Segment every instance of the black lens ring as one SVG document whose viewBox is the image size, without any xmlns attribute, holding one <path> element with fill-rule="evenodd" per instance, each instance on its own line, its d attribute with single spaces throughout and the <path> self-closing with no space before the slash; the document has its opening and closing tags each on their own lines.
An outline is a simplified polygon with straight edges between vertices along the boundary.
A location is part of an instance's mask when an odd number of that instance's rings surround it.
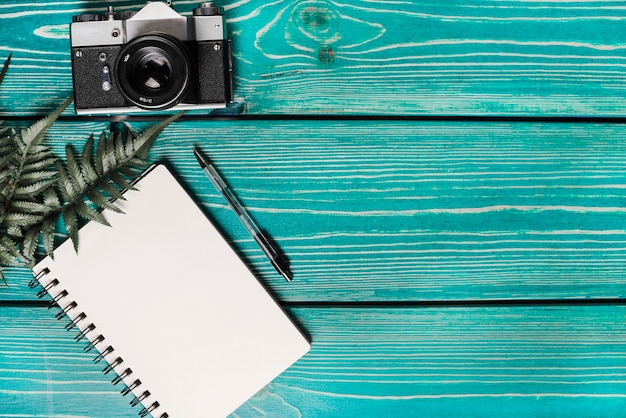
<svg viewBox="0 0 626 418">
<path fill-rule="evenodd" d="M 153 34 L 137 38 L 126 44 L 119 56 L 116 74 L 122 95 L 130 102 L 143 109 L 150 110 L 160 110 L 172 107 L 179 103 L 186 96 L 192 75 L 193 67 L 189 53 L 183 44 L 175 38 L 164 34 Z M 151 90 L 143 87 L 141 82 L 137 81 L 137 66 L 150 54 L 161 55 L 167 62 L 172 75 L 170 84 L 164 89 L 157 89 Z"/>
</svg>

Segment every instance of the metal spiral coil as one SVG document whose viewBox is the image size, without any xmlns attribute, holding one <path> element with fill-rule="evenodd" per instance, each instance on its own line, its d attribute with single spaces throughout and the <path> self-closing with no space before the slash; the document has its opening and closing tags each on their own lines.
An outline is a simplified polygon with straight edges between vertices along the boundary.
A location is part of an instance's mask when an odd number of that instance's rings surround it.
<svg viewBox="0 0 626 418">
<path fill-rule="evenodd" d="M 67 290 L 63 289 L 53 295 L 54 288 L 60 284 L 59 280 L 55 278 L 44 285 L 42 279 L 51 272 L 47 267 L 37 273 L 28 284 L 29 288 L 34 289 L 38 286 L 42 288 L 35 294 L 40 300 L 49 295 L 51 299 L 48 305 L 48 309 L 58 306 L 61 310 L 54 316 L 58 320 L 68 317 L 69 323 L 64 327 L 68 332 L 77 327 L 78 332 L 74 339 L 77 343 L 87 337 L 87 343 L 83 350 L 89 352 L 106 339 L 101 333 L 91 341 L 86 335 L 96 330 L 96 325 L 89 323 L 85 328 L 81 329 L 77 324 L 86 319 L 87 315 L 82 311 L 72 318 L 69 314 L 73 309 L 77 308 L 78 304 L 74 301 L 70 301 L 65 305 L 61 307 L 60 302 L 69 294 Z M 91 360 L 95 363 L 98 363 L 114 352 L 114 348 L 110 344 L 102 350 L 98 350 L 99 354 Z M 141 380 L 135 379 L 130 385 L 126 385 L 120 392 L 124 397 L 134 392 L 142 384 Z M 112 362 L 106 360 L 108 364 L 101 372 L 106 375 L 112 371 L 124 361 L 121 357 L 116 357 Z M 132 368 L 126 368 L 123 372 L 119 373 L 111 382 L 114 386 L 122 382 L 133 373 Z M 142 404 L 142 401 L 149 397 L 151 394 L 148 390 L 144 390 L 139 396 L 135 396 L 130 402 L 131 407 L 136 407 Z M 159 402 L 155 401 L 148 406 L 144 406 L 137 414 L 141 417 L 146 417 L 153 411 L 160 406 Z M 164 412 L 158 418 L 169 418 L 168 414 Z"/>
</svg>

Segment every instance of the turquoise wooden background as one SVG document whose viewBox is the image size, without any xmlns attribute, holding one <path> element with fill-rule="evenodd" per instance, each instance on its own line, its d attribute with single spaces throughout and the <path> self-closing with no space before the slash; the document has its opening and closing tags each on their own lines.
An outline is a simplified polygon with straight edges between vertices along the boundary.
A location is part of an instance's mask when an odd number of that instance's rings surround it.
<svg viewBox="0 0 626 418">
<path fill-rule="evenodd" d="M 303 1 L 224 1 L 233 45 L 237 104 L 222 116 L 193 112 L 161 133 L 151 158 L 169 164 L 258 275 L 313 340 L 312 351 L 239 409 L 234 416 L 372 416 L 479 417 L 522 416 L 613 417 L 626 416 L 626 334 L 624 294 L 626 251 L 626 131 L 623 118 L 626 81 L 625 2 L 512 2 L 486 1 L 423 2 Z M 0 417 L 58 416 L 131 417 L 136 415 L 51 311 L 40 305 L 27 285 L 32 275 L 24 269 L 11 269 L 0 293 Z M 7 125 L 22 126 L 50 111 L 71 93 L 68 24 L 73 14 L 98 11 L 110 3 L 119 9 L 138 8 L 143 2 L 116 1 L 10 2 L 0 4 L 0 59 L 13 52 L 12 66 L 0 90 L 0 115 Z M 294 283 L 282 281 L 198 168 L 191 151 L 195 144 L 205 150 L 258 222 L 276 239 L 292 261 Z M 90 133 L 109 128 L 107 120 L 76 117 L 68 110 L 47 137 L 59 156 L 68 141 L 80 146 Z M 174 1 L 178 11 L 188 14 L 197 1 Z M 129 122 L 138 129 L 150 122 L 136 116 Z"/>
</svg>

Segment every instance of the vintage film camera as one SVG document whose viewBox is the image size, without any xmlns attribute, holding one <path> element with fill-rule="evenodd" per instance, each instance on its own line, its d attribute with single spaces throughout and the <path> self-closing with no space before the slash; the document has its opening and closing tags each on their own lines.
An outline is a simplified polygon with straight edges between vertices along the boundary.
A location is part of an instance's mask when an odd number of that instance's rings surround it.
<svg viewBox="0 0 626 418">
<path fill-rule="evenodd" d="M 232 99 L 232 71 L 230 43 L 226 38 L 225 20 L 220 8 L 211 3 L 203 3 L 193 10 L 193 15 L 187 18 L 175 12 L 171 7 L 171 2 L 158 2 L 149 2 L 141 10 L 116 12 L 111 5 L 103 15 L 85 14 L 74 16 L 71 26 L 71 46 L 75 109 L 77 114 L 101 114 L 120 113 L 144 110 L 224 108 Z"/>
</svg>

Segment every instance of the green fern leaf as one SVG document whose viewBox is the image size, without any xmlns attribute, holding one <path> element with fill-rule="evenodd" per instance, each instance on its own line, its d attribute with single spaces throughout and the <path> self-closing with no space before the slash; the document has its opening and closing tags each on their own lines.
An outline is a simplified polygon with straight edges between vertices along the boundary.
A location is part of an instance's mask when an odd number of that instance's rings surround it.
<svg viewBox="0 0 626 418">
<path fill-rule="evenodd" d="M 37 183 L 44 181 L 50 180 L 55 177 L 56 173 L 51 171 L 28 171 L 30 172 L 25 172 L 20 176 L 19 183 L 25 185 L 29 185 Z"/>
<path fill-rule="evenodd" d="M 21 256 L 26 264 L 31 264 L 34 259 L 34 256 L 38 245 L 40 232 L 39 227 L 32 227 L 27 230 L 24 236 L 24 240 L 22 242 L 22 249 Z"/>
<path fill-rule="evenodd" d="M 73 244 L 75 251 L 78 251 L 78 247 L 79 241 L 78 232 L 79 228 L 78 223 L 78 218 L 75 210 L 73 206 L 69 206 L 64 208 L 62 215 L 63 221 L 68 232 L 71 240 Z"/>
<path fill-rule="evenodd" d="M 83 190 L 87 184 L 84 179 L 81 170 L 80 165 L 77 163 L 75 155 L 70 145 L 68 144 L 65 149 L 66 155 L 66 162 L 67 174 L 74 187 L 78 191 Z"/>
<path fill-rule="evenodd" d="M 104 191 L 105 192 L 113 199 L 125 200 L 124 196 L 119 189 L 117 189 L 114 185 L 110 183 L 105 179 L 103 179 L 97 183 L 98 188 Z"/>
<path fill-rule="evenodd" d="M 112 181 L 120 187 L 124 189 L 133 190 L 135 190 L 134 186 L 132 186 L 131 182 L 123 175 L 118 171 L 119 172 L 112 172 L 109 176 Z"/>
<path fill-rule="evenodd" d="M 43 171 L 50 168 L 54 166 L 54 163 L 56 159 L 55 157 L 51 156 L 50 152 L 47 153 L 47 155 L 38 155 L 28 159 L 30 160 L 23 165 L 23 171 L 27 173 L 37 171 Z"/>
<path fill-rule="evenodd" d="M 11 210 L 17 212 L 31 213 L 38 214 L 42 214 L 46 212 L 49 208 L 49 206 L 35 201 L 13 201 L 11 205 Z"/>
<path fill-rule="evenodd" d="M 180 112 L 164 120 L 157 124 L 150 127 L 144 131 L 135 139 L 136 148 L 136 156 L 143 159 L 147 159 L 148 155 L 148 151 L 150 147 L 159 134 L 170 124 L 182 116 L 185 112 Z"/>
<path fill-rule="evenodd" d="M 17 222 L 13 222 L 9 220 L 9 221 L 5 222 L 6 226 L 6 232 L 7 236 L 14 238 L 19 238 L 23 237 L 23 228 Z"/>
<path fill-rule="evenodd" d="M 116 205 L 112 202 L 98 190 L 91 190 L 87 195 L 90 201 L 96 205 L 101 208 L 110 210 L 119 213 L 123 213 L 123 211 Z"/>
<path fill-rule="evenodd" d="M 91 164 L 93 152 L 94 135 L 92 133 L 84 145 L 83 148 L 81 155 L 81 165 Z"/>
<path fill-rule="evenodd" d="M 75 189 L 73 184 L 67 174 L 65 169 L 60 161 L 56 161 L 55 166 L 58 174 L 57 177 L 57 181 L 58 189 L 60 193 L 63 200 L 67 202 L 71 201 L 75 193 Z"/>
<path fill-rule="evenodd" d="M 16 187 L 14 191 L 13 195 L 15 199 L 26 199 L 33 198 L 48 188 L 53 184 L 51 181 L 39 181 L 39 182 L 23 186 Z"/>
<path fill-rule="evenodd" d="M 104 158 L 105 147 L 106 135 L 104 131 L 100 135 L 97 145 L 96 150 L 96 154 L 94 160 L 94 165 L 95 169 L 99 176 L 103 176 L 105 171 L 104 165 L 104 161 L 105 157 Z"/>
<path fill-rule="evenodd" d="M 132 166 L 121 166 L 118 170 L 120 174 L 129 178 L 135 178 L 139 173 L 137 168 Z"/>
<path fill-rule="evenodd" d="M 6 167 L 13 158 L 14 160 L 14 154 L 12 153 L 8 154 L 7 154 L 0 156 L 0 167 Z M 6 172 L 8 170 L 2 170 Z"/>
<path fill-rule="evenodd" d="M 41 217 L 33 214 L 18 212 L 13 212 L 6 214 L 4 219 L 6 224 L 10 226 L 14 226 L 25 227 L 35 224 L 41 220 Z"/>
<path fill-rule="evenodd" d="M 56 193 L 55 189 L 51 187 L 46 190 L 43 194 L 43 201 L 44 205 L 52 210 L 56 209 L 60 207 L 61 207 L 61 203 Z"/>
<path fill-rule="evenodd" d="M 47 131 L 50 127 L 67 107 L 71 103 L 72 99 L 68 98 L 65 102 L 49 115 L 29 127 L 29 128 L 22 130 L 21 135 L 21 139 L 28 149 L 28 147 L 39 145 L 43 139 Z"/>
<path fill-rule="evenodd" d="M 5 186 L 7 186 L 11 178 L 11 176 L 12 170 L 4 170 L 0 171 L 0 182 L 4 183 L 0 189 L 1 190 L 3 190 Z"/>
<path fill-rule="evenodd" d="M 146 159 L 139 158 L 137 157 L 133 157 L 128 160 L 128 164 L 131 166 L 140 168 L 148 166 L 147 165 Z"/>
<path fill-rule="evenodd" d="M 85 180 L 87 184 L 92 184 L 97 181 L 99 177 L 93 166 L 90 163 L 86 165 L 81 165 L 81 170 L 82 176 Z"/>
<path fill-rule="evenodd" d="M 94 221 L 107 226 L 111 226 L 110 225 L 103 215 L 99 212 L 91 208 L 82 200 L 78 200 L 74 205 L 77 214 L 84 219 L 91 221 Z"/>
<path fill-rule="evenodd" d="M 56 228 L 56 221 L 55 217 L 49 217 L 44 219 L 41 228 L 41 233 L 44 249 L 47 255 L 53 257 L 54 243 L 54 236 Z"/>
<path fill-rule="evenodd" d="M 111 133 L 105 141 L 105 157 L 104 161 L 105 165 L 105 171 L 108 172 L 112 170 L 117 164 L 117 159 L 115 153 L 115 135 Z"/>
<path fill-rule="evenodd" d="M 12 239 L 9 237 L 5 235 L 4 235 L 0 237 L 0 250 L 6 253 L 8 253 L 14 256 L 18 256 L 18 252 L 17 250 L 18 246 L 16 242 Z"/>
<path fill-rule="evenodd" d="M 0 129 L 0 266 L 33 263 L 40 241 L 47 255 L 53 257 L 56 230 L 63 224 L 76 251 L 79 247 L 78 234 L 80 222 L 93 221 L 109 225 L 100 209 L 122 212 L 121 208 L 113 202 L 117 199 L 124 200 L 122 189 L 131 188 L 132 180 L 146 164 L 148 149 L 159 133 L 170 123 L 177 119 L 181 114 L 175 115 L 148 129 L 137 137 L 133 134 L 125 140 L 111 133 L 102 132 L 96 146 L 92 134 L 80 153 L 74 153 L 70 146 L 66 147 L 65 162 L 57 158 L 42 142 L 48 129 L 69 103 L 69 99 L 50 115 L 18 133 L 14 130 Z"/>
<path fill-rule="evenodd" d="M 97 170 L 94 166 L 92 162 L 93 146 L 94 136 L 92 134 L 84 146 L 83 151 L 81 157 L 81 172 L 83 176 L 88 183 L 92 183 L 96 181 L 99 176 Z"/>
<path fill-rule="evenodd" d="M 0 249 L 0 264 L 4 266 L 14 266 L 19 265 L 18 260 L 19 255 L 14 255 L 8 252 L 4 251 L 4 249 Z"/>
<path fill-rule="evenodd" d="M 122 161 L 126 159 L 127 158 L 126 149 L 124 142 L 120 133 L 114 137 L 113 145 L 115 152 L 116 161 Z"/>
</svg>

